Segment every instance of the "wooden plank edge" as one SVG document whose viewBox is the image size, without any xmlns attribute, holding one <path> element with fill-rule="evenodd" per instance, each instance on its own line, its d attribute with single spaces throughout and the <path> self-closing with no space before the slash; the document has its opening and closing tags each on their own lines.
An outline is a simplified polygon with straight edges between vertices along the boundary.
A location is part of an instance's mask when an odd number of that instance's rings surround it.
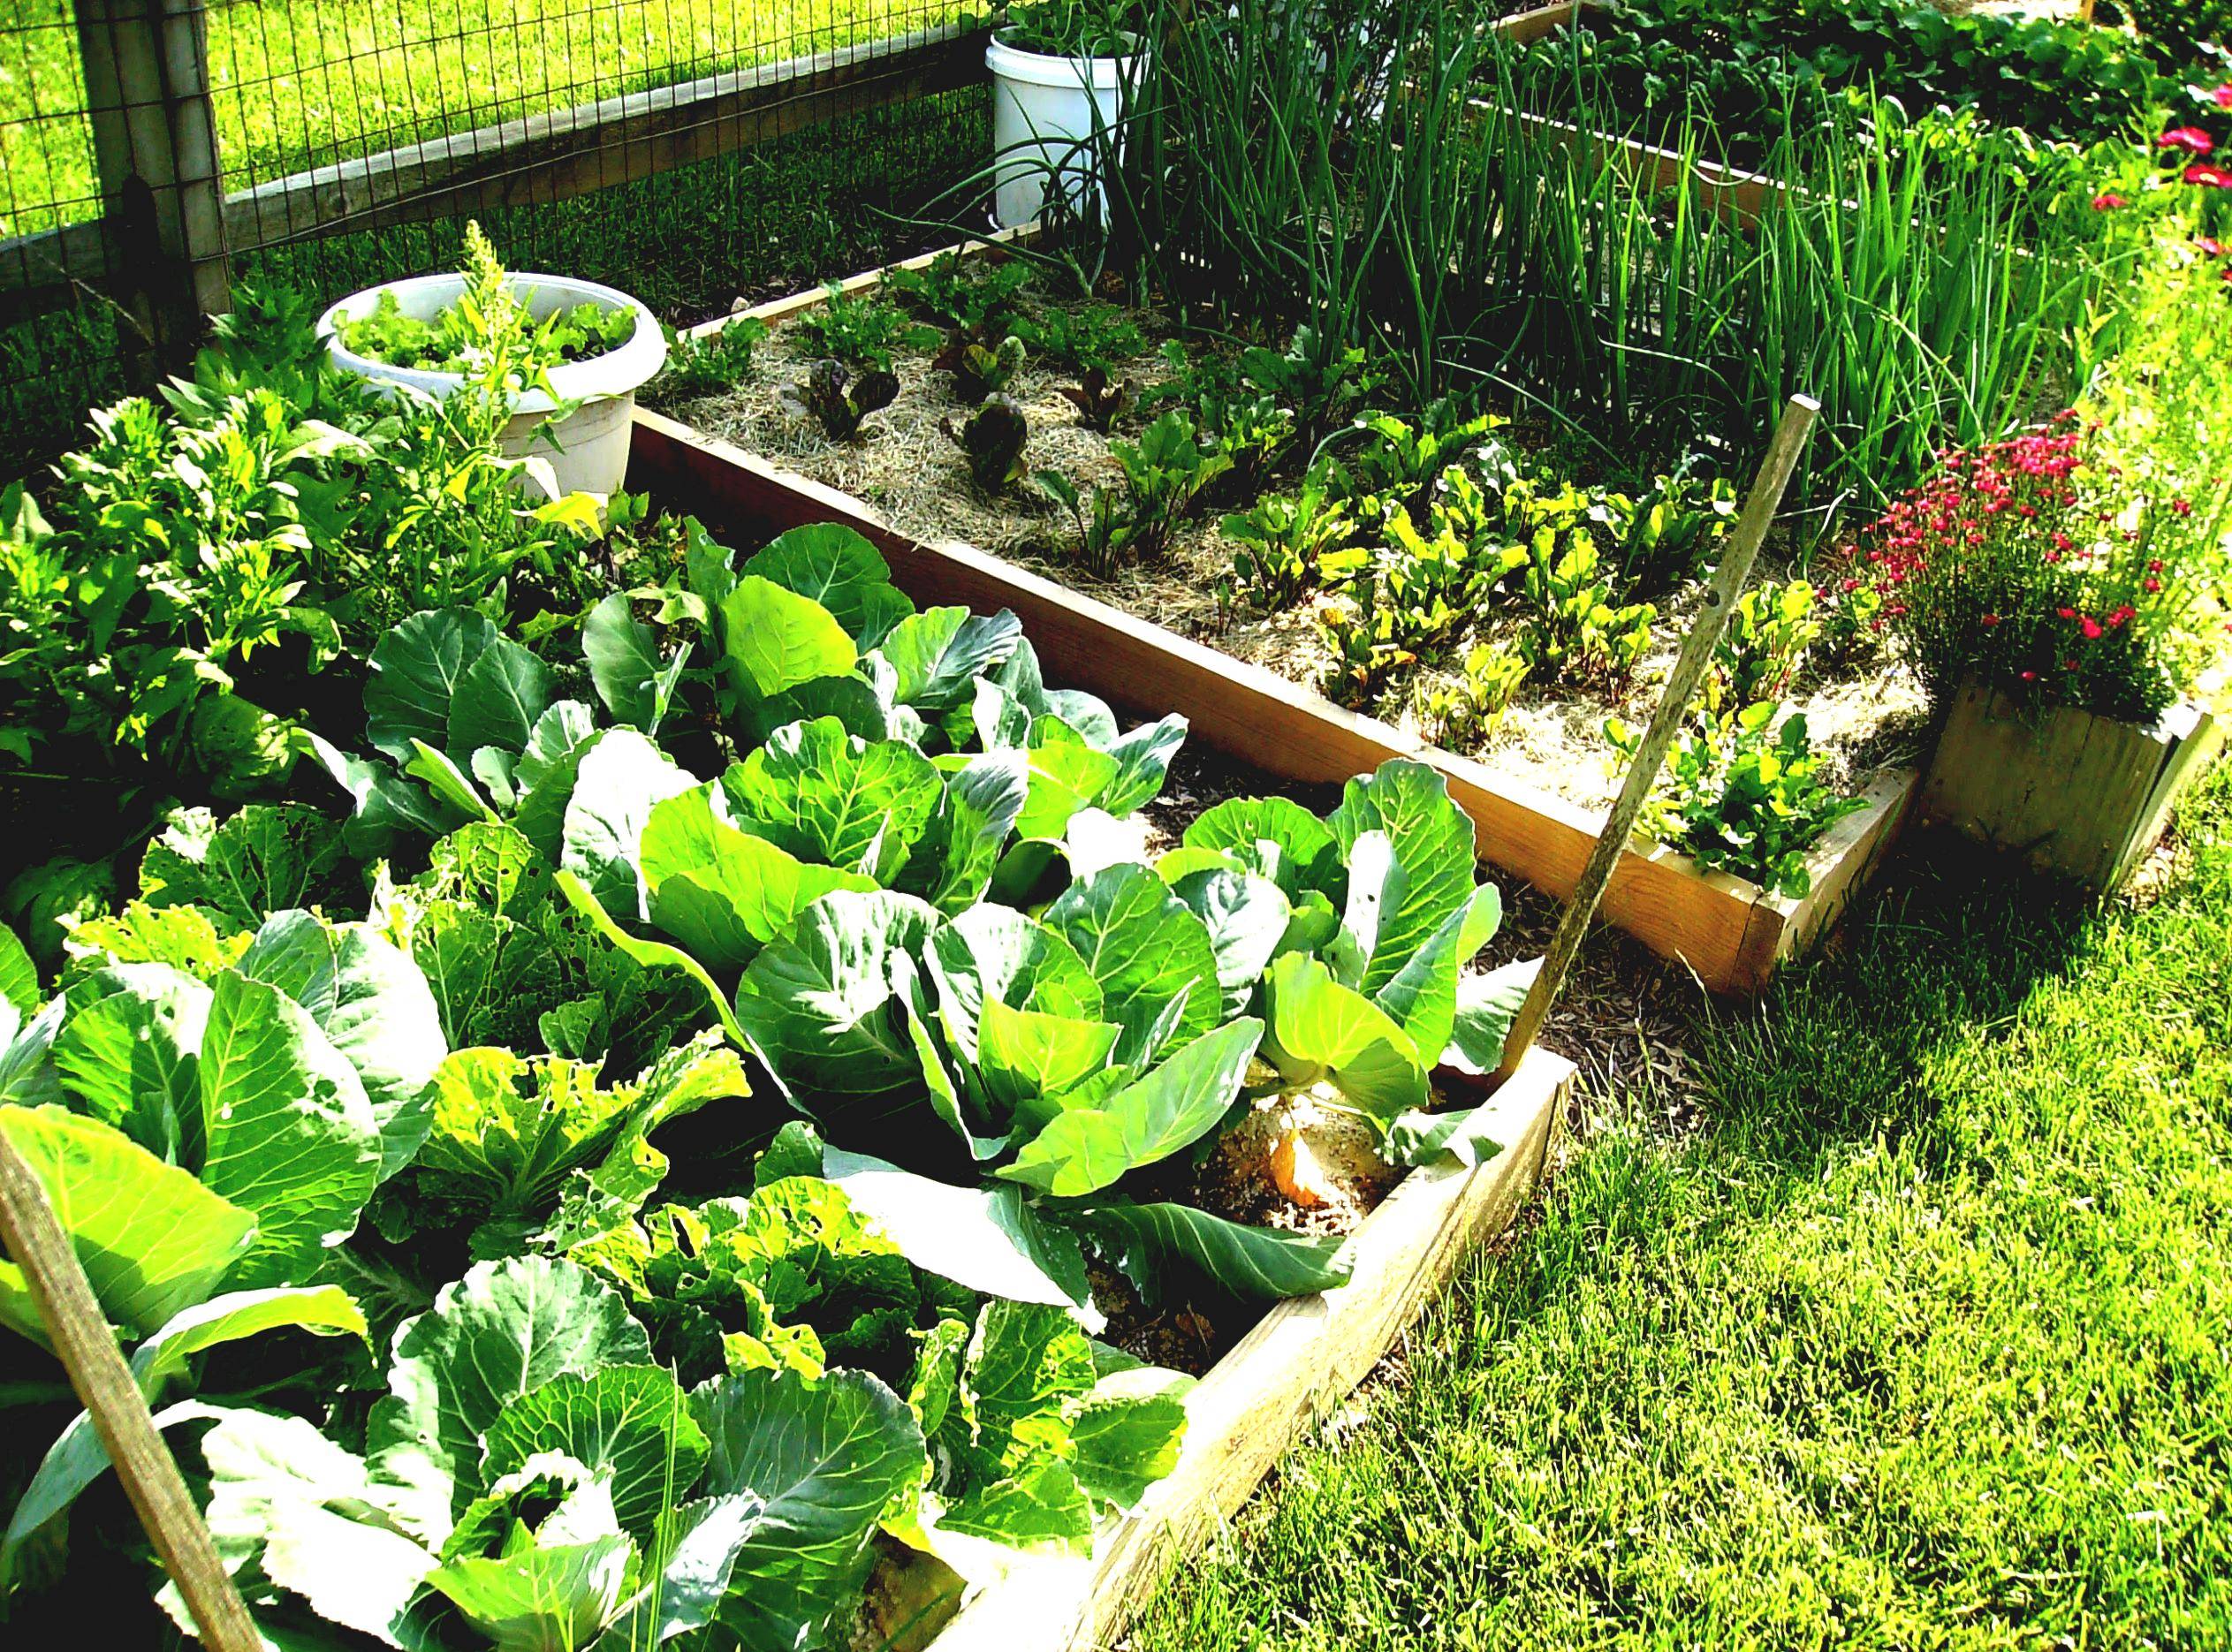
<svg viewBox="0 0 2232 1652">
<path fill-rule="evenodd" d="M 1454 799 L 1475 822 L 1480 858 L 1560 898 L 1573 888 L 1599 828 L 1596 817 L 1560 799 L 1344 709 L 1294 684 L 963 543 L 929 543 L 894 530 L 864 503 L 656 413 L 637 410 L 633 487 L 718 522 L 725 515 L 778 530 L 810 522 L 844 521 L 879 546 L 901 586 L 922 601 L 1015 610 L 1042 655 L 1064 679 L 1137 709 L 1185 715 L 1202 742 L 1289 780 L 1335 784 L 1395 756 L 1430 763 L 1444 773 Z M 1743 943 L 1762 890 L 1746 880 L 1709 870 L 1662 845 L 1625 853 L 1604 903 L 1606 918 L 1663 955 L 1683 963 L 1713 992 L 1755 990 L 1742 959 Z"/>
<path fill-rule="evenodd" d="M 849 277 L 835 284 L 837 294 L 851 296 L 877 288 L 893 270 L 918 270 L 950 254 L 960 258 L 975 257 L 995 248 L 1013 245 L 1026 245 L 1038 238 L 1042 226 L 1037 222 L 990 232 Z M 742 321 L 756 320 L 770 325 L 825 305 L 832 295 L 828 285 L 816 286 L 714 319 L 683 330 L 684 337 L 704 337 Z"/>
<path fill-rule="evenodd" d="M 2185 792 L 2205 774 L 2221 754 L 2227 734 L 2223 724 L 2211 710 L 2190 701 L 2172 711 L 2188 713 L 2178 719 L 2178 745 L 2167 759 L 2136 828 L 2120 852 L 2110 879 L 2110 889 L 2122 888 L 2141 857 L 2151 852 L 2167 825 L 2170 815 Z"/>
<path fill-rule="evenodd" d="M 1503 1124 L 1504 1149 L 1485 1165 L 1433 1165 L 1412 1171 L 1359 1226 L 1352 1240 L 1356 1269 L 1351 1283 L 1332 1292 L 1279 1303 L 1188 1395 L 1188 1429 L 1177 1468 L 1099 1540 L 1093 1565 L 1025 1570 L 975 1596 L 930 1644 L 933 1652 L 1012 1652 L 1021 1647 L 1080 1652 L 1108 1643 L 1131 1620 L 1172 1565 L 1196 1551 L 1246 1500 L 1280 1456 L 1358 1385 L 1480 1241 L 1507 1225 L 1539 1183 L 1575 1072 L 1571 1062 L 1537 1049 L 1489 1103 Z"/>
<path fill-rule="evenodd" d="M 1868 888 L 1912 815 L 1922 777 L 1918 768 L 1903 768 L 1879 775 L 1863 794 L 1865 806 L 1837 822 L 1805 855 L 1810 887 L 1807 895 L 1796 898 L 1763 890 L 1754 908 L 1743 950 L 1743 968 L 1755 983 L 1747 991 L 1764 992 L 1779 967 L 1807 953 L 1833 930 Z"/>
</svg>

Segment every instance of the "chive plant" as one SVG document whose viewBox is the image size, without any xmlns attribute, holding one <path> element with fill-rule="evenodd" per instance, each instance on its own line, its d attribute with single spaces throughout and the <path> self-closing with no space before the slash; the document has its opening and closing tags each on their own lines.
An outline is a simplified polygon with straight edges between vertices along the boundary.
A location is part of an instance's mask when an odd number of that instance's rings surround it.
<svg viewBox="0 0 2232 1652">
<path fill-rule="evenodd" d="M 1802 389 L 1824 404 L 1811 496 L 1872 504 L 1919 474 L 1939 444 L 1990 438 L 2069 387 L 2075 335 L 2100 276 L 2057 158 L 2019 138 L 1962 123 L 1909 122 L 1894 102 L 1860 95 L 1768 148 L 1758 217 L 1726 210 L 1726 175 L 1704 157 L 1728 153 L 1728 135 L 1700 119 L 1674 129 L 1662 165 L 1640 169 L 1579 134 L 1630 128 L 1590 65 L 1576 57 L 1529 66 L 1451 7 L 1405 0 L 1332 19 L 1291 0 L 1244 0 L 1181 24 L 1178 0 L 1156 0 L 1167 9 L 1141 90 L 1116 199 L 1117 229 L 1171 294 L 1252 330 L 1303 323 L 1370 352 L 1415 402 L 1492 390 L 1547 408 L 1603 439 L 1672 455 L 1707 438 L 1742 450 L 1763 439 L 1776 405 Z"/>
</svg>

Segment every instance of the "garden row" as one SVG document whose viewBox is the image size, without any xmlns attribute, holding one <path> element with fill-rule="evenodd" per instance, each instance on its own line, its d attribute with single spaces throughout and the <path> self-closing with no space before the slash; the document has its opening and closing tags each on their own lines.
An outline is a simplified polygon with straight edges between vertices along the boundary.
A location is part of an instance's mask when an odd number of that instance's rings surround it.
<svg viewBox="0 0 2232 1652">
<path fill-rule="evenodd" d="M 1570 1069 L 1537 1057 L 1482 1101 L 1534 966 L 1493 949 L 1501 906 L 1477 859 L 1563 891 L 1593 849 L 1601 803 L 1727 545 L 1737 491 L 1787 396 L 1818 397 L 1822 427 L 1764 582 L 1742 595 L 1606 913 L 1720 987 L 1755 987 L 1853 893 L 1917 788 L 1938 808 L 2061 854 L 2082 794 L 2096 881 L 2118 879 L 2214 738 L 2205 714 L 2163 715 L 2219 673 L 2228 595 L 2223 227 L 2212 130 L 2167 110 L 2159 144 L 2047 143 L 2004 123 L 1900 112 L 1861 87 L 1750 151 L 1693 104 L 1649 147 L 1615 136 L 1651 113 L 1568 41 L 1404 2 L 1322 28 L 1250 3 L 1214 17 L 1037 8 L 1012 42 L 1127 53 L 1122 122 L 1079 135 L 1094 183 L 1054 171 L 1044 232 L 858 279 L 666 341 L 619 294 L 508 276 L 476 234 L 459 276 L 331 307 L 253 295 L 163 398 L 109 408 L 49 481 L 0 495 L 0 769 L 11 845 L 0 943 L 0 1137 L 42 1185 L 264 1635 L 299 1646 L 923 1644 L 971 1591 L 948 1645 L 1089 1641 L 1382 1350 L 1457 1249 L 1524 1192 Z M 2 1262 L 0 1599 L 144 1643 L 185 1621 L 55 1356 L 48 1281 Z M 1165 785 L 1188 732 L 1283 786 L 1212 762 Z M 626 390 L 664 355 L 649 394 L 691 422 L 631 412 Z"/>
<path fill-rule="evenodd" d="M 1387 763 L 1319 815 L 1275 796 L 1175 811 L 1155 801 L 1186 729 L 1175 716 L 1127 729 L 1093 696 L 1047 684 L 1015 615 L 915 604 L 868 542 L 841 525 L 793 530 L 741 557 L 689 519 L 568 495 L 520 512 L 537 466 L 501 456 L 514 393 L 561 354 L 555 330 L 520 326 L 506 277 L 486 261 L 447 327 L 489 375 L 444 398 L 382 403 L 332 369 L 299 310 L 247 315 L 169 399 L 114 409 L 44 503 L 9 493 L 11 565 L 43 577 L 48 674 L 13 677 L 11 727 L 32 745 L 49 857 L 13 883 L 21 929 L 0 932 L 0 1132 L 44 1189 L 263 1633 L 292 1644 L 649 1646 L 694 1633 L 756 1648 L 822 1643 L 929 1586 L 942 1607 L 1028 1557 L 1072 1558 L 1185 1459 L 1230 1444 L 1233 1370 L 1195 1398 L 1191 1374 L 1242 1340 L 1268 1302 L 1342 1287 L 1361 1255 L 1378 1271 L 1310 1317 L 1368 1363 L 1450 1241 L 1507 1204 L 1538 1161 L 1561 1064 L 1537 1064 L 1488 1106 L 1445 1110 L 1435 1069 L 1492 1067 L 1527 966 L 1476 971 L 1500 906 L 1476 876 L 1469 824 L 1428 766 Z M 6 1575 L 11 1614 L 56 1610 L 143 1645 L 184 1603 L 143 1588 L 145 1545 L 49 1346 L 46 1290 L 5 1264 Z M 403 554 L 421 530 L 481 557 L 469 569 Z"/>
</svg>

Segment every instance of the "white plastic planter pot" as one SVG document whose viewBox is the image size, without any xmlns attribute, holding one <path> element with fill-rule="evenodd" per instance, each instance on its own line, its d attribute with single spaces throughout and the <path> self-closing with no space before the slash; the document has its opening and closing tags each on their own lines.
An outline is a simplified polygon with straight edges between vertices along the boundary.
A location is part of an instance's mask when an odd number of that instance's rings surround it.
<svg viewBox="0 0 2232 1652">
<path fill-rule="evenodd" d="M 1073 209 L 1082 204 L 1087 188 L 1097 187 L 1097 148 L 1116 135 L 1135 55 L 1118 57 L 1059 57 L 1019 49 L 995 38 L 987 45 L 986 62 L 992 79 L 995 159 L 995 216 L 999 228 L 1016 228 L 1041 217 L 1050 181 L 1059 177 L 1060 198 Z"/>
<path fill-rule="evenodd" d="M 550 275 L 519 273 L 511 281 L 536 320 L 584 303 L 634 312 L 636 327 L 626 345 L 591 359 L 554 367 L 548 376 L 559 401 L 578 403 L 573 412 L 553 424 L 549 417 L 559 403 L 540 390 L 524 392 L 502 441 L 507 457 L 541 457 L 550 464 L 558 491 L 608 495 L 620 489 L 627 466 L 635 392 L 662 368 L 667 351 L 658 320 L 638 299 L 600 284 Z M 465 277 L 452 273 L 406 279 L 352 294 L 329 308 L 317 325 L 332 361 L 393 393 L 405 385 L 441 398 L 454 393 L 464 383 L 461 375 L 398 368 L 356 355 L 339 338 L 339 322 L 371 314 L 383 293 L 392 292 L 402 314 L 429 321 L 457 299 Z"/>
</svg>

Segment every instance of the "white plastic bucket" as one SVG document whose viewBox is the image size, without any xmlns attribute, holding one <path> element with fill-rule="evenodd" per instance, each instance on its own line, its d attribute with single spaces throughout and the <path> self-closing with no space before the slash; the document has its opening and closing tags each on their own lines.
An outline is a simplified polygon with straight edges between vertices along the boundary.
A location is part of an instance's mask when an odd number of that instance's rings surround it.
<svg viewBox="0 0 2232 1652">
<path fill-rule="evenodd" d="M 625 481 L 636 390 L 657 372 L 665 360 L 666 343 L 657 319 L 638 299 L 600 284 L 550 275 L 520 272 L 510 279 L 535 320 L 585 303 L 634 311 L 636 327 L 626 343 L 599 356 L 552 368 L 548 377 L 559 399 L 580 405 L 553 426 L 547 420 L 558 403 L 540 390 L 521 393 L 501 443 L 507 457 L 543 457 L 552 467 L 558 491 L 610 495 Z M 466 283 L 463 276 L 451 273 L 401 280 L 352 294 L 327 309 L 317 324 L 331 360 L 392 393 L 405 385 L 444 398 L 463 386 L 462 375 L 399 368 L 361 357 L 346 348 L 339 337 L 339 322 L 370 315 L 383 293 L 392 292 L 403 315 L 429 321 L 459 296 Z"/>
<path fill-rule="evenodd" d="M 1032 224 L 1042 216 L 1049 178 L 1059 168 L 1061 198 L 1073 208 L 1082 203 L 1085 189 L 1095 185 L 1097 132 L 1103 142 L 1117 134 L 1124 92 L 1135 57 L 1059 57 L 1019 49 L 994 38 L 986 48 L 986 63 L 992 77 L 995 161 L 995 219 L 1001 229 Z"/>
</svg>

